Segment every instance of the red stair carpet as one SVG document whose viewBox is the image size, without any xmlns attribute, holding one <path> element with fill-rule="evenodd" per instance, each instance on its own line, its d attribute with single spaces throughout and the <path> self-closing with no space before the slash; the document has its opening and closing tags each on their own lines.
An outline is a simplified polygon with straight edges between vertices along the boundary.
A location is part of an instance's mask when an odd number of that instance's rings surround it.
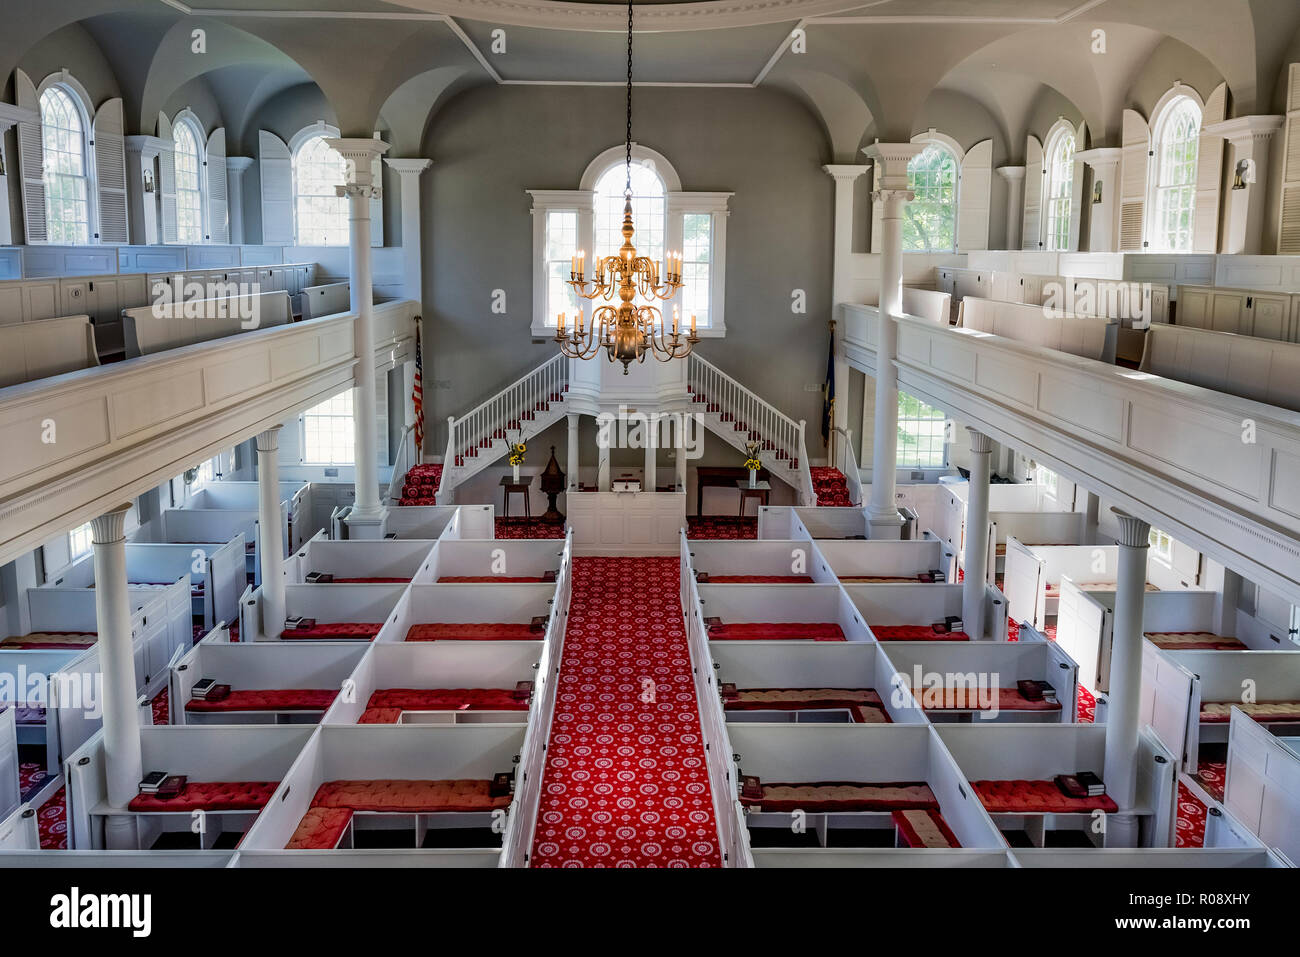
<svg viewBox="0 0 1300 957">
<path fill-rule="evenodd" d="M 721 867 L 715 818 L 679 596 L 679 559 L 651 558 L 575 558 L 570 617 L 559 672 L 556 707 L 549 741 L 531 867 Z"/>
<path fill-rule="evenodd" d="M 425 464 L 413 466 L 407 472 L 399 505 L 405 506 L 435 505 L 437 489 L 440 483 L 443 468 L 442 464 Z"/>
<path fill-rule="evenodd" d="M 809 467 L 818 507 L 848 507 L 853 505 L 847 486 L 845 476 L 836 468 L 824 466 L 820 467 Z"/>
</svg>

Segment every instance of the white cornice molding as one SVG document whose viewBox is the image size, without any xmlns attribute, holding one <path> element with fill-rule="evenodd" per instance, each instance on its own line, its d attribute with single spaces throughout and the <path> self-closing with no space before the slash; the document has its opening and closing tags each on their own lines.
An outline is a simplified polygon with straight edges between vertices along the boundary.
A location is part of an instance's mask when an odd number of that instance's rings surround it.
<svg viewBox="0 0 1300 957">
<path fill-rule="evenodd" d="M 1251 139 L 1267 139 L 1275 134 L 1285 120 L 1285 115 L 1253 115 L 1251 116 L 1239 117 L 1208 125 L 1203 128 L 1203 132 L 1222 137 L 1231 143 L 1235 143 Z"/>
<path fill-rule="evenodd" d="M 853 180 L 868 172 L 871 168 L 869 164 L 828 164 L 821 167 L 825 172 L 837 180 L 845 179 Z"/>
<path fill-rule="evenodd" d="M 132 135 L 124 137 L 124 146 L 127 152 L 139 153 L 149 159 L 156 158 L 163 150 L 171 150 L 172 144 L 159 137 L 145 134 L 146 135 Z"/>
<path fill-rule="evenodd" d="M 22 122 L 38 122 L 39 114 L 35 111 L 0 101 L 0 134 L 6 132 L 13 126 Z"/>
<path fill-rule="evenodd" d="M 1117 147 L 1101 147 L 1075 152 L 1075 158 L 1093 168 L 1104 168 L 1118 165 L 1122 157 L 1122 149 Z"/>
<path fill-rule="evenodd" d="M 426 158 L 385 157 L 383 162 L 396 173 L 404 175 L 418 175 L 422 173 L 433 165 L 433 160 Z"/>
<path fill-rule="evenodd" d="M 1026 172 L 1026 166 L 1002 166 L 996 168 L 996 172 L 1008 181 L 1015 181 L 1024 179 Z"/>
</svg>

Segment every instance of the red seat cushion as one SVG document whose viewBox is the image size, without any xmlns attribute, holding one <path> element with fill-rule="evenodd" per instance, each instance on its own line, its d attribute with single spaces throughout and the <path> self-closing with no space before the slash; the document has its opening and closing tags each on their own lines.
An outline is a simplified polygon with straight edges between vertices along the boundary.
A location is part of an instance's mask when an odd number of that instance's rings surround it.
<svg viewBox="0 0 1300 957">
<path fill-rule="evenodd" d="M 938 808 L 938 803 L 928 785 L 922 782 L 883 783 L 875 784 L 852 782 L 765 783 L 761 783 L 762 798 L 741 798 L 742 804 L 769 812 L 793 812 L 797 810 L 814 812 L 892 811 L 896 810 Z"/>
<path fill-rule="evenodd" d="M 1219 635 L 1207 632 L 1151 632 L 1144 635 L 1159 648 L 1171 650 L 1246 650 L 1246 645 L 1235 637 Z"/>
<path fill-rule="evenodd" d="M 960 688 L 951 686 L 942 688 L 913 688 L 912 692 L 922 710 L 991 710 L 991 706 L 986 709 L 982 703 L 991 693 L 992 689 Z M 999 710 L 1008 711 L 1051 712 L 1061 710 L 1060 701 L 1032 700 L 1024 698 L 1016 688 L 998 688 L 996 705 Z"/>
<path fill-rule="evenodd" d="M 1057 813 L 1086 812 L 1099 809 L 1109 813 L 1117 812 L 1118 807 L 1109 795 L 1085 798 L 1072 798 L 1064 795 L 1053 780 L 1005 780 L 1001 781 L 975 781 L 971 784 L 989 813 Z"/>
<path fill-rule="evenodd" d="M 153 794 L 137 794 L 128 805 L 130 811 L 235 811 L 258 810 L 266 804 L 279 782 L 198 782 L 190 781 L 176 798 L 163 799 Z"/>
<path fill-rule="evenodd" d="M 534 640 L 543 638 L 543 633 L 532 629 L 529 623 L 428 623 L 414 625 L 409 629 L 405 641 L 465 640 Z"/>
<path fill-rule="evenodd" d="M 862 575 L 838 576 L 840 583 L 915 583 L 920 580 L 918 576 Z"/>
<path fill-rule="evenodd" d="M 871 689 L 845 689 L 823 688 L 793 689 L 772 688 L 768 689 L 741 689 L 734 697 L 724 698 L 724 709 L 730 711 L 778 710 L 789 711 L 841 709 L 850 711 L 856 723 L 892 723 L 877 692 Z"/>
<path fill-rule="evenodd" d="M 710 575 L 704 584 L 751 583 L 772 583 L 777 584 L 786 583 L 811 584 L 815 582 L 811 576 L 803 575 Z"/>
<path fill-rule="evenodd" d="M 837 623 L 829 622 L 802 623 L 782 622 L 741 622 L 715 624 L 708 630 L 708 637 L 712 640 L 789 640 L 808 639 L 822 641 L 846 641 L 843 630 Z"/>
<path fill-rule="evenodd" d="M 942 633 L 936 633 L 930 625 L 902 625 L 888 626 L 870 625 L 871 631 L 879 641 L 923 641 L 927 640 L 940 641 L 970 641 L 967 633 L 963 631 Z"/>
<path fill-rule="evenodd" d="M 261 690 L 232 690 L 226 698 L 218 701 L 192 699 L 184 705 L 187 712 L 209 713 L 214 712 L 263 711 L 302 711 L 325 710 L 331 705 L 338 692 L 333 689 L 265 689 Z"/>
<path fill-rule="evenodd" d="M 1300 721 L 1300 701 L 1264 701 L 1247 704 L 1239 702 L 1202 702 L 1199 720 L 1203 723 L 1230 723 L 1232 707 L 1238 708 L 1254 720 L 1261 723 L 1280 722 L 1291 723 Z"/>
<path fill-rule="evenodd" d="M 522 576 L 510 577 L 493 575 L 485 576 L 442 576 L 438 578 L 438 583 L 544 583 L 546 579 L 540 576 Z"/>
<path fill-rule="evenodd" d="M 46 649 L 55 650 L 88 648 L 97 642 L 97 634 L 93 632 L 37 632 L 19 636 L 7 637 L 0 641 L 0 647 L 20 649 Z"/>
<path fill-rule="evenodd" d="M 319 787 L 312 801 L 312 807 L 349 808 L 356 811 L 423 813 L 484 811 L 508 807 L 511 795 L 489 796 L 491 781 L 484 779 L 457 779 L 453 780 L 342 780 L 326 782 Z"/>
<path fill-rule="evenodd" d="M 319 807 L 312 807 L 307 810 L 287 845 L 285 849 L 303 849 L 326 850 L 335 848 L 352 819 L 353 811 L 347 808 Z"/>
<path fill-rule="evenodd" d="M 339 577 L 335 576 L 331 583 L 335 584 L 350 583 L 372 583 L 379 584 L 398 583 L 405 584 L 410 582 L 411 578 L 409 577 Z"/>
<path fill-rule="evenodd" d="M 373 693 L 358 723 L 396 723 L 402 711 L 455 711 L 459 710 L 528 711 L 529 703 L 515 698 L 513 689 L 473 689 L 383 689 Z"/>
<path fill-rule="evenodd" d="M 281 633 L 282 640 L 313 640 L 324 639 L 347 640 L 373 640 L 382 627 L 382 623 L 347 623 L 343 622 L 323 623 L 319 622 L 313 626 L 304 628 L 287 629 Z"/>
<path fill-rule="evenodd" d="M 905 845 L 910 848 L 960 848 L 961 844 L 937 809 L 901 810 L 893 812 L 892 818 Z"/>
</svg>

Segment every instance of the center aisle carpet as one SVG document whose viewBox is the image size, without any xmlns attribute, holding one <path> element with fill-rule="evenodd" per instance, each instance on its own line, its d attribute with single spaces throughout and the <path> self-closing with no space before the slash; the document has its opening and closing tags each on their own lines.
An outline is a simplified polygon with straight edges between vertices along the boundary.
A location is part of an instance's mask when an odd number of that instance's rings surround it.
<svg viewBox="0 0 1300 957">
<path fill-rule="evenodd" d="M 548 747 L 531 867 L 721 867 L 716 824 L 680 602 L 680 571 L 678 558 L 579 558 L 574 559 L 571 607 L 557 686 L 557 699 Z"/>
</svg>

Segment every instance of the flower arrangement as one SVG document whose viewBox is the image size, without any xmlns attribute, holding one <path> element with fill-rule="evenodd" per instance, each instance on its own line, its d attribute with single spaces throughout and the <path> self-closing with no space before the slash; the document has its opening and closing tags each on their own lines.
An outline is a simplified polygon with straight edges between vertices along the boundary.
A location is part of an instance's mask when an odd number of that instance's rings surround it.
<svg viewBox="0 0 1300 957">
<path fill-rule="evenodd" d="M 751 471 L 756 471 L 762 468 L 761 462 L 758 456 L 759 448 L 758 443 L 751 443 L 747 445 L 747 457 L 742 466 Z"/>
<path fill-rule="evenodd" d="M 520 442 L 518 443 L 512 443 L 509 448 L 509 464 L 516 467 L 520 466 L 524 462 L 527 449 L 525 443 Z"/>
</svg>

